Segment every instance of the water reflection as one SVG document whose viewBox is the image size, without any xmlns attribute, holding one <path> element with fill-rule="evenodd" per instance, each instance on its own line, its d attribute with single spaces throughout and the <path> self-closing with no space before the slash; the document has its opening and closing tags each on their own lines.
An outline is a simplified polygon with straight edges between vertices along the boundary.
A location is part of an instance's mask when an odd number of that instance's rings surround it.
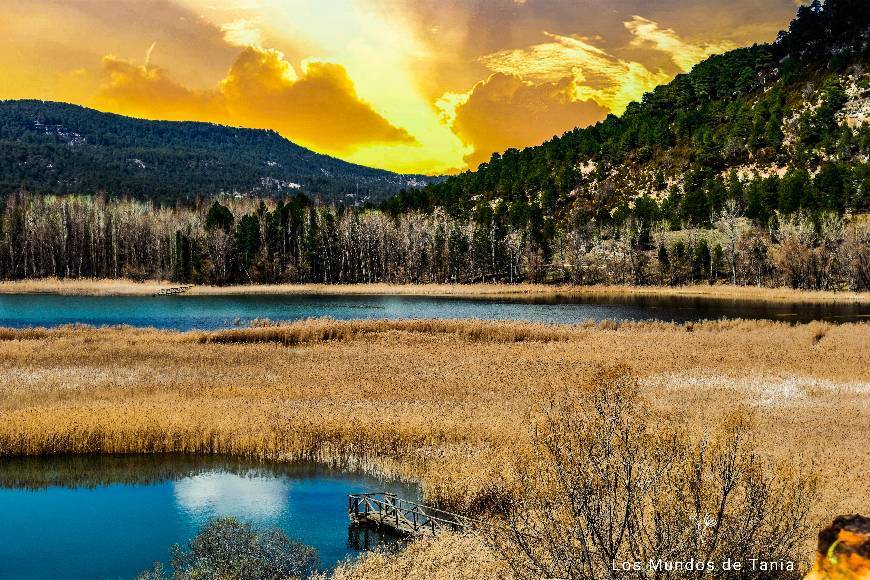
<svg viewBox="0 0 870 580">
<path fill-rule="evenodd" d="M 185 478 L 173 483 L 175 498 L 180 508 L 190 513 L 199 515 L 206 514 L 210 517 L 229 516 L 240 518 L 250 517 L 258 519 L 279 517 L 286 509 L 289 501 L 290 487 L 286 480 L 258 475 L 242 476 L 234 473 L 220 472 L 210 472 Z"/>
<path fill-rule="evenodd" d="M 378 549 L 393 552 L 400 550 L 404 545 L 406 541 L 390 533 L 369 527 L 352 525 L 348 527 L 348 534 L 347 545 L 350 550 L 357 552 L 367 551 Z"/>
<path fill-rule="evenodd" d="M 170 545 L 187 542 L 210 517 L 229 515 L 252 524 L 256 528 L 281 527 L 291 537 L 316 548 L 323 568 L 333 568 L 337 562 L 362 550 L 387 545 L 396 548 L 399 540 L 370 530 L 349 530 L 347 494 L 384 489 L 405 498 L 419 499 L 419 488 L 405 483 L 330 469 L 311 463 L 281 464 L 233 458 L 180 455 L 151 456 L 145 455 L 111 456 L 62 456 L 46 458 L 1 458 L 0 468 L 0 578 L 131 578 L 157 560 L 167 561 Z"/>
</svg>

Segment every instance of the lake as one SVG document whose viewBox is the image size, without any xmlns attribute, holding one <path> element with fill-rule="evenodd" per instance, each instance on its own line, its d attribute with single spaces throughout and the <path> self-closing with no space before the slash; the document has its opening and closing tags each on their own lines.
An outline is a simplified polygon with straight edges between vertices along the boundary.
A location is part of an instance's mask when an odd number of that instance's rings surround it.
<svg viewBox="0 0 870 580">
<path fill-rule="evenodd" d="M 236 324 L 246 326 L 254 318 L 267 318 L 277 322 L 328 316 L 337 319 L 445 319 L 524 320 L 549 323 L 574 323 L 586 320 L 659 320 L 680 322 L 725 318 L 770 319 L 803 322 L 814 320 L 849 321 L 866 320 L 870 315 L 870 306 L 853 304 L 819 305 L 779 303 L 761 303 L 692 297 L 675 297 L 623 296 L 609 298 L 593 297 L 555 297 L 526 300 L 514 299 L 481 299 L 376 295 L 271 295 L 135 297 L 121 296 L 64 296 L 45 294 L 0 294 L 0 327 L 58 326 L 63 324 L 80 323 L 98 326 L 123 324 L 141 327 L 182 330 L 227 328 Z"/>
<path fill-rule="evenodd" d="M 158 560 L 168 562 L 170 545 L 188 541 L 209 517 L 233 516 L 258 528 L 280 526 L 289 536 L 317 549 L 321 569 L 331 569 L 341 559 L 381 544 L 396 545 L 398 539 L 369 530 L 350 529 L 346 497 L 351 493 L 379 490 L 392 492 L 402 497 L 420 499 L 417 486 L 306 464 L 255 463 L 237 459 L 193 456 L 74 456 L 47 458 L 0 458 L 0 578 L 31 579 L 61 578 L 74 579 L 133 578 Z"/>
</svg>

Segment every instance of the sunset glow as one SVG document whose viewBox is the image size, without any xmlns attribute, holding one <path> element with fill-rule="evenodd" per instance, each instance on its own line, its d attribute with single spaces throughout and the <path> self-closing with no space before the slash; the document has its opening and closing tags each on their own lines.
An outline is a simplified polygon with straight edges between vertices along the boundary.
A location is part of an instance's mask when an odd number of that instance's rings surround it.
<svg viewBox="0 0 870 580">
<path fill-rule="evenodd" d="M 728 3 L 700 0 L 678 3 L 673 0 L 559 1 L 529 0 L 324 0 L 317 2 L 302 0 L 7 0 L 3 6 L 0 93 L 2 99 L 32 98 L 72 102 L 102 110 L 151 119 L 196 120 L 275 130 L 294 142 L 353 162 L 404 172 L 442 173 L 474 167 L 496 151 L 535 144 L 577 126 L 584 126 L 624 110 L 628 103 L 715 52 L 774 38 L 794 14 L 794 0 L 739 0 Z"/>
</svg>

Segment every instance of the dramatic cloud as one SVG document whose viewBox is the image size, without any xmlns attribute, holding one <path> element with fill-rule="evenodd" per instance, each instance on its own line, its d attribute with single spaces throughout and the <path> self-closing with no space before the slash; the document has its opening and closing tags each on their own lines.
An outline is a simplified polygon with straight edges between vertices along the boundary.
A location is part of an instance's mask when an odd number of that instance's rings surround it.
<svg viewBox="0 0 870 580">
<path fill-rule="evenodd" d="M 658 23 L 636 15 L 630 21 L 624 23 L 625 27 L 634 37 L 630 43 L 634 46 L 644 48 L 650 48 L 667 54 L 682 71 L 688 71 L 696 64 L 710 55 L 723 52 L 731 49 L 735 46 L 729 42 L 713 43 L 705 43 L 701 45 L 694 45 L 686 42 L 679 37 L 674 30 L 661 28 Z"/>
<path fill-rule="evenodd" d="M 334 63 L 315 61 L 304 61 L 299 75 L 279 51 L 249 46 L 243 50 L 225 77 L 214 90 L 198 91 L 189 89 L 173 79 L 165 70 L 153 65 L 138 65 L 110 56 L 103 59 L 104 82 L 94 102 L 98 107 L 110 110 L 121 110 L 138 117 L 173 120 L 200 120 L 234 124 L 248 127 L 273 129 L 296 141 L 323 151 L 341 153 L 362 145 L 374 143 L 413 143 L 414 139 L 405 131 L 394 126 L 358 97 L 353 83 L 344 67 Z"/>
<path fill-rule="evenodd" d="M 585 126 L 606 117 L 607 110 L 594 102 L 574 100 L 571 83 L 568 79 L 555 83 L 533 84 L 516 76 L 497 73 L 476 85 L 467 95 L 453 95 L 439 102 L 451 120 L 451 128 L 467 144 L 472 145 L 475 150 L 464 159 L 471 169 L 488 160 L 493 152 L 501 152 L 511 147 L 523 147 L 539 144 L 553 136 L 578 126 Z"/>
<path fill-rule="evenodd" d="M 104 110 L 123 110 L 126 114 L 138 117 L 169 120 L 212 119 L 220 110 L 216 94 L 188 89 L 174 80 L 162 68 L 151 65 L 139 65 L 110 55 L 103 58 L 101 72 L 103 83 L 95 99 L 93 104 Z"/>
<path fill-rule="evenodd" d="M 599 46 L 591 39 L 544 32 L 549 41 L 524 48 L 497 51 L 478 59 L 486 68 L 495 73 L 466 93 L 445 93 L 437 102 L 444 120 L 465 143 L 475 150 L 465 158 L 471 168 L 488 159 L 494 151 L 537 144 L 554 135 L 579 126 L 586 126 L 604 118 L 608 112 L 621 113 L 631 101 L 638 100 L 644 93 L 671 79 L 673 72 L 647 66 L 637 61 L 619 57 Z M 730 48 L 726 43 L 697 45 L 684 40 L 672 30 L 640 16 L 634 16 L 622 25 L 631 34 L 630 47 L 660 53 L 670 64 L 670 68 L 685 72 L 708 55 Z"/>
<path fill-rule="evenodd" d="M 492 71 L 516 76 L 536 82 L 562 82 L 567 79 L 572 83 L 574 99 L 583 100 L 593 100 L 611 112 L 621 113 L 629 102 L 638 98 L 645 92 L 668 80 L 670 76 L 660 71 L 654 73 L 639 63 L 620 59 L 593 45 L 584 39 L 546 33 L 552 41 L 525 48 L 499 52 L 483 57 L 482 62 Z"/>
<path fill-rule="evenodd" d="M 33 98 L 71 102 L 140 117 L 201 120 L 274 129 L 291 139 L 354 162 L 401 171 L 441 172 L 463 169 L 463 157 L 475 163 L 496 150 L 529 144 L 597 118 L 601 109 L 619 113 L 629 102 L 715 51 L 774 39 L 796 11 L 796 0 L 402 0 L 329 0 L 327 9 L 310 0 L 3 0 L 0 22 L 0 98 Z M 537 100 L 539 126 L 526 130 L 518 123 L 530 110 L 532 92 Z M 493 117 L 484 122 L 487 106 Z"/>
<path fill-rule="evenodd" d="M 526 48 L 501 51 L 485 56 L 481 60 L 490 70 L 536 81 L 557 82 L 570 77 L 574 86 L 574 97 L 579 100 L 593 100 L 614 113 L 621 113 L 630 101 L 639 99 L 644 93 L 669 80 L 673 75 L 660 69 L 652 70 L 640 62 L 621 58 L 595 45 L 589 39 L 545 33 L 551 41 Z M 682 40 L 673 30 L 660 27 L 657 23 L 636 15 L 623 25 L 632 34 L 631 45 L 657 51 L 667 56 L 679 71 L 687 71 L 703 58 L 731 47 L 724 44 L 698 46 Z"/>
</svg>

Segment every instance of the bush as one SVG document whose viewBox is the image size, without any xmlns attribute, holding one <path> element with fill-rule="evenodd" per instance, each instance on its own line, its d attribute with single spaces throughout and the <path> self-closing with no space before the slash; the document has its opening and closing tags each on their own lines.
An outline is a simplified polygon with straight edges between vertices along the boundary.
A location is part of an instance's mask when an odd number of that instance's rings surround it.
<svg viewBox="0 0 870 580">
<path fill-rule="evenodd" d="M 529 452 L 516 461 L 515 498 L 497 525 L 486 528 L 489 543 L 519 578 L 549 578 L 678 577 L 701 576 L 704 572 L 649 570 L 649 562 L 712 562 L 718 567 L 725 558 L 746 562 L 750 559 L 800 562 L 801 549 L 812 532 L 805 520 L 816 491 L 815 479 L 794 473 L 788 466 L 769 467 L 755 451 L 746 414 L 729 417 L 719 427 L 716 434 L 696 442 L 672 427 L 657 429 L 652 416 L 639 398 L 637 380 L 623 367 L 600 371 L 586 389 L 551 401 L 533 431 Z M 643 570 L 622 572 L 622 562 L 640 562 Z M 744 578 L 763 577 L 771 572 L 745 570 Z M 776 577 L 789 577 L 788 570 L 776 572 Z"/>
<path fill-rule="evenodd" d="M 170 578 L 185 580 L 231 579 L 236 580 L 285 580 L 306 578 L 312 574 L 317 564 L 315 549 L 290 539 L 279 528 L 256 532 L 250 525 L 229 517 L 211 519 L 189 543 L 186 549 L 176 544 L 170 549 L 173 573 L 168 575 L 159 561 L 151 570 L 139 575 L 139 580 L 163 580 Z"/>
</svg>

